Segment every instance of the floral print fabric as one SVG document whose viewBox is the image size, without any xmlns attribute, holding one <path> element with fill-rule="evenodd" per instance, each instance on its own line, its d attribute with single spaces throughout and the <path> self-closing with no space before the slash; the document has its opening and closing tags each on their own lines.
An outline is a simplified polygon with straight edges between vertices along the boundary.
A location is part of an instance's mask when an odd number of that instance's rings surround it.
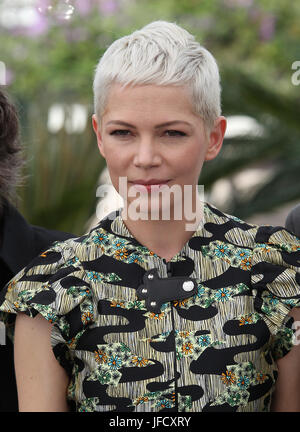
<svg viewBox="0 0 300 432">
<path fill-rule="evenodd" d="M 185 276 L 195 278 L 198 284 L 197 294 L 185 299 L 164 303 L 157 314 L 146 310 L 145 301 L 137 299 L 136 292 L 146 271 L 156 267 L 160 278 L 167 277 L 167 263 L 131 236 L 118 211 L 113 220 L 106 218 L 86 236 L 55 244 L 31 263 L 8 284 L 0 299 L 0 310 L 4 313 L 24 312 L 33 317 L 40 313 L 53 324 L 52 345 L 55 356 L 71 377 L 67 395 L 79 411 L 171 411 L 188 412 L 211 411 L 268 411 L 277 375 L 276 361 L 291 349 L 293 342 L 292 320 L 287 313 L 300 302 L 300 240 L 281 227 L 257 227 L 225 214 L 207 203 L 204 207 L 204 222 L 178 254 L 171 259 L 170 266 L 172 276 Z"/>
</svg>

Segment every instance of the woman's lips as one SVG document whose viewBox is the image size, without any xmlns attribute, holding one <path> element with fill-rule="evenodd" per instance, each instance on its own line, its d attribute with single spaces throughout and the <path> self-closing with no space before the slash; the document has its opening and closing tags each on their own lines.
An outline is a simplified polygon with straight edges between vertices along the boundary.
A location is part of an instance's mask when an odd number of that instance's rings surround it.
<svg viewBox="0 0 300 432">
<path fill-rule="evenodd" d="M 143 192 L 147 191 L 148 192 L 152 192 L 157 191 L 169 182 L 169 180 L 165 181 L 160 181 L 156 183 L 157 182 L 146 183 L 132 182 L 128 182 L 131 183 L 133 185 L 136 190 Z"/>
</svg>

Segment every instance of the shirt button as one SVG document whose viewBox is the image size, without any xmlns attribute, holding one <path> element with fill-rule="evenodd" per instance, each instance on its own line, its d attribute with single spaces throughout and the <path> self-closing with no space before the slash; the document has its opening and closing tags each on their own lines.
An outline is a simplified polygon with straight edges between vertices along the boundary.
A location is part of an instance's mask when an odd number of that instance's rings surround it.
<svg viewBox="0 0 300 432">
<path fill-rule="evenodd" d="M 189 292 L 187 291 L 192 291 L 194 287 L 194 283 L 191 281 L 185 281 L 182 286 L 183 290 Z"/>
</svg>

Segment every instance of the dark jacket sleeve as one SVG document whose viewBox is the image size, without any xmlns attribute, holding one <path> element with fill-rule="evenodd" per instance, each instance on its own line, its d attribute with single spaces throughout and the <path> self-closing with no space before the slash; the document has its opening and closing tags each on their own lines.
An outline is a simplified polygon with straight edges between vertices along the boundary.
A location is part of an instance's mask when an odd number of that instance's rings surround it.
<svg viewBox="0 0 300 432">
<path fill-rule="evenodd" d="M 286 221 L 285 226 L 287 229 L 293 233 L 298 237 L 300 237 L 300 204 L 291 210 L 291 211 L 288 215 Z"/>
</svg>

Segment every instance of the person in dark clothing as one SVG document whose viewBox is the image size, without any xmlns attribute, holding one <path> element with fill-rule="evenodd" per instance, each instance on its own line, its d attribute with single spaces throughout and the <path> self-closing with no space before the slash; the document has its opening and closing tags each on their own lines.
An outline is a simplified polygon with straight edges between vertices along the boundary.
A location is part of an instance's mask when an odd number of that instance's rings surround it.
<svg viewBox="0 0 300 432">
<path fill-rule="evenodd" d="M 70 234 L 30 225 L 18 211 L 13 204 L 16 188 L 20 177 L 19 173 L 22 163 L 21 147 L 19 141 L 19 123 L 16 108 L 0 88 L 0 294 L 6 283 L 35 257 L 49 247 L 54 241 L 67 239 L 73 236 Z M 13 345 L 6 333 L 5 336 L 0 338 L 0 412 L 18 412 L 18 403 L 13 358 Z M 0 331 L 4 332 L 4 326 L 1 326 Z"/>
<path fill-rule="evenodd" d="M 298 237 L 300 237 L 300 204 L 299 204 L 291 210 L 287 217 L 286 221 L 285 226 L 288 230 L 292 232 Z"/>
</svg>

